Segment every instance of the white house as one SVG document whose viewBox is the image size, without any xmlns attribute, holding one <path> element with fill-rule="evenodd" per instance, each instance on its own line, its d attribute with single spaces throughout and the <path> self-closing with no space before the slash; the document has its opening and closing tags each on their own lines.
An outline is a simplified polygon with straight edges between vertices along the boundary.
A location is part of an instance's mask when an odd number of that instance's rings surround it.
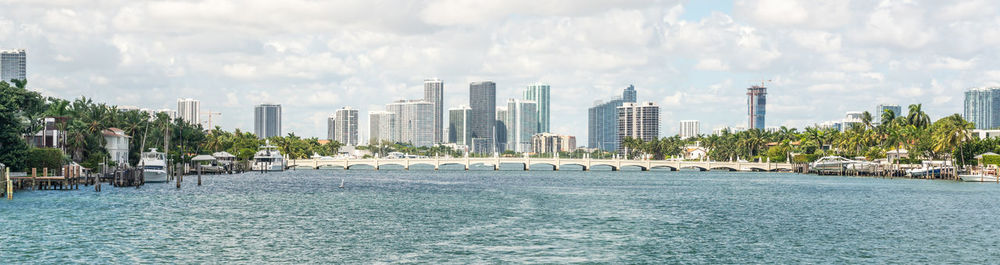
<svg viewBox="0 0 1000 265">
<path fill-rule="evenodd" d="M 707 149 L 699 146 L 689 146 L 684 148 L 684 160 L 702 160 L 707 158 L 708 154 Z"/>
<path fill-rule="evenodd" d="M 896 162 L 894 161 L 904 158 L 909 158 L 908 150 L 904 149 L 897 149 L 895 150 L 891 150 L 886 152 L 887 158 L 887 162 L 891 164 Z"/>
<path fill-rule="evenodd" d="M 103 131 L 103 135 L 106 142 L 105 148 L 108 152 L 111 158 L 111 161 L 115 161 L 119 165 L 128 165 L 129 142 L 130 138 L 123 130 L 116 128 L 110 128 Z"/>
</svg>

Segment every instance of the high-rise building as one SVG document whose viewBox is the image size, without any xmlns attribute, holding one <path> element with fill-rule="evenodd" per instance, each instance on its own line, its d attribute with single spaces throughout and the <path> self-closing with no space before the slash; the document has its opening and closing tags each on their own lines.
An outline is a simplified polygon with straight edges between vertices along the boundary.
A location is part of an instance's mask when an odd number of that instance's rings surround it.
<svg viewBox="0 0 1000 265">
<path fill-rule="evenodd" d="M 680 129 L 679 134 L 682 139 L 688 139 L 696 137 L 701 134 L 700 127 L 700 122 L 696 120 L 682 120 L 680 123 Z"/>
<path fill-rule="evenodd" d="M 282 115 L 281 104 L 271 104 L 263 103 L 255 106 L 254 117 L 254 131 L 260 140 L 261 139 L 273 137 L 282 135 L 282 129 L 281 125 Z"/>
<path fill-rule="evenodd" d="M 468 146 L 471 145 L 471 141 L 468 130 L 468 118 L 471 108 L 467 106 L 460 106 L 458 107 L 449 109 L 448 142 L 460 145 Z"/>
<path fill-rule="evenodd" d="M 509 150 L 512 150 L 510 146 L 508 146 L 508 124 L 510 124 L 510 119 L 508 110 L 506 108 L 498 107 L 496 111 L 496 115 L 497 119 L 495 124 L 495 133 L 494 140 L 497 142 L 494 144 L 497 152 L 501 152 Z"/>
<path fill-rule="evenodd" d="M 444 120 L 443 115 L 444 111 L 443 106 L 443 93 L 444 85 L 442 80 L 436 78 L 432 79 L 426 79 L 424 82 L 424 100 L 434 104 L 434 112 L 433 116 L 434 120 L 434 126 L 433 130 L 434 144 L 442 143 L 445 140 L 443 136 L 443 128 Z"/>
<path fill-rule="evenodd" d="M 371 111 L 369 114 L 369 144 L 376 144 L 385 141 L 392 142 L 396 141 L 397 137 L 395 134 L 396 122 L 396 118 L 395 113 L 386 111 Z"/>
<path fill-rule="evenodd" d="M 655 103 L 649 102 L 641 103 L 623 103 L 623 106 L 618 107 L 618 135 L 620 144 L 626 137 L 637 139 L 644 141 L 651 141 L 659 137 L 659 108 Z M 619 145 L 618 151 L 621 155 L 625 153 L 625 145 Z"/>
<path fill-rule="evenodd" d="M 614 151 L 618 150 L 619 143 L 618 130 L 618 117 L 617 108 L 626 102 L 630 102 L 634 103 L 636 99 L 636 91 L 633 85 L 629 85 L 623 92 L 621 97 L 617 97 L 605 102 L 598 101 L 588 111 L 588 147 L 606 151 Z"/>
<path fill-rule="evenodd" d="M 423 146 L 430 146 L 434 145 L 433 131 L 434 121 L 434 103 L 422 100 L 400 100 L 386 105 L 387 111 L 394 113 L 396 118 L 395 134 L 397 142 L 408 143 L 418 147 Z"/>
<path fill-rule="evenodd" d="M 539 154 L 566 152 L 571 152 L 576 149 L 576 140 L 575 136 L 561 135 L 542 132 L 544 133 L 539 133 L 532 136 L 532 152 Z"/>
<path fill-rule="evenodd" d="M 333 116 L 333 123 L 330 140 L 333 140 L 341 143 L 347 146 L 358 146 L 358 110 L 347 107 L 336 110 Z"/>
<path fill-rule="evenodd" d="M 471 109 L 468 123 L 469 127 L 470 137 L 474 139 L 479 138 L 480 145 L 473 145 L 472 153 L 489 154 L 493 152 L 498 143 L 495 139 L 496 116 L 496 84 L 491 81 L 484 81 L 470 83 L 470 105 Z M 489 142 L 489 145 L 482 144 L 482 142 Z"/>
<path fill-rule="evenodd" d="M 507 148 L 516 152 L 530 152 L 532 141 L 531 137 L 538 133 L 538 124 L 537 103 L 533 101 L 513 99 L 509 99 L 507 103 L 507 117 L 506 121 L 507 133 Z"/>
<path fill-rule="evenodd" d="M 163 113 L 167 114 L 167 115 L 171 121 L 178 118 L 178 112 L 174 110 L 168 109 L 162 109 L 154 111 L 153 117 L 154 116 L 159 113 Z"/>
<path fill-rule="evenodd" d="M 863 112 L 859 111 L 851 111 L 846 113 L 845 118 L 841 122 L 841 130 L 846 131 L 856 126 L 863 126 Z"/>
<path fill-rule="evenodd" d="M 10 83 L 12 79 L 26 80 L 26 49 L 15 49 L 13 50 L 0 50 L 0 81 L 2 81 Z"/>
<path fill-rule="evenodd" d="M 537 102 L 538 126 L 538 132 L 550 132 L 550 87 L 548 84 L 540 83 L 536 83 L 527 86 L 523 92 L 523 99 Z"/>
<path fill-rule="evenodd" d="M 623 92 L 623 97 L 622 95 L 623 102 L 630 102 L 634 103 L 637 102 L 637 93 L 634 87 L 634 85 L 630 84 Z"/>
<path fill-rule="evenodd" d="M 334 140 L 336 137 L 336 121 L 337 117 L 336 114 L 332 114 L 328 116 L 327 121 L 327 140 Z"/>
<path fill-rule="evenodd" d="M 747 100 L 748 108 L 748 129 L 756 129 L 765 130 L 766 102 L 767 88 L 762 86 L 757 86 L 755 85 L 747 89 L 748 102 Z"/>
<path fill-rule="evenodd" d="M 983 88 L 973 88 L 965 92 L 964 109 L 964 118 L 968 121 L 975 124 L 975 129 L 992 129 L 1000 127 L 1000 87 L 985 87 Z"/>
<path fill-rule="evenodd" d="M 200 124 L 200 101 L 189 98 L 184 99 L 177 99 L 177 107 L 178 117 L 182 120 L 190 124 L 195 125 Z"/>
<path fill-rule="evenodd" d="M 876 111 L 872 113 L 873 119 L 876 122 L 880 122 L 883 115 L 887 110 L 891 110 L 897 118 L 898 117 L 903 116 L 902 109 L 900 105 L 881 104 L 876 107 Z"/>
</svg>

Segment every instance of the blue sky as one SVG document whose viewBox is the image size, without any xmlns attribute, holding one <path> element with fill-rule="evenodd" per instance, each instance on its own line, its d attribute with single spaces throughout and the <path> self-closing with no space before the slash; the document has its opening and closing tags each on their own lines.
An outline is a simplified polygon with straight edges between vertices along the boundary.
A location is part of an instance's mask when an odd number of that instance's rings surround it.
<svg viewBox="0 0 1000 265">
<path fill-rule="evenodd" d="M 716 127 L 745 125 L 745 88 L 761 80 L 771 79 L 767 125 L 800 127 L 843 118 L 845 112 L 871 110 L 879 103 L 900 104 L 922 103 L 934 118 L 962 111 L 962 93 L 966 88 L 998 85 L 1000 69 L 996 46 L 1000 43 L 1000 5 L 992 1 L 817 1 L 773 0 L 701 1 L 663 0 L 644 1 L 536 0 L 485 1 L 461 0 L 374 1 L 366 0 L 321 1 L 293 0 L 279 2 L 262 0 L 152 1 L 0 1 L 0 48 L 28 48 L 29 87 L 45 94 L 64 98 L 91 97 L 98 101 L 153 109 L 176 108 L 177 97 L 201 99 L 203 109 L 224 113 L 213 119 L 225 129 L 251 129 L 253 105 L 262 102 L 282 103 L 285 109 L 284 132 L 324 138 L 326 117 L 345 105 L 368 113 L 395 99 L 415 99 L 422 96 L 422 79 L 436 77 L 445 80 L 445 107 L 468 105 L 468 83 L 489 79 L 498 83 L 498 102 L 518 96 L 526 84 L 542 81 L 552 85 L 553 132 L 576 135 L 581 143 L 586 142 L 586 110 L 594 101 L 609 98 L 634 83 L 640 100 L 657 102 L 662 108 L 662 136 L 676 134 L 679 120 L 701 120 L 703 134 Z"/>
</svg>

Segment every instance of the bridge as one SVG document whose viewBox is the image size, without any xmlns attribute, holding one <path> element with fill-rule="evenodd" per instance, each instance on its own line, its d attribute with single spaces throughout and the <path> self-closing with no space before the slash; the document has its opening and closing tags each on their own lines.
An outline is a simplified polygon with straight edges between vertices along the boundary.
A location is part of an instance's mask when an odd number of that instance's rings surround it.
<svg viewBox="0 0 1000 265">
<path fill-rule="evenodd" d="M 427 169 L 433 166 L 433 170 L 440 170 L 444 167 L 464 167 L 465 171 L 478 166 L 487 168 L 492 166 L 493 170 L 500 170 L 501 165 L 515 165 L 526 171 L 531 170 L 531 165 L 545 165 L 550 166 L 557 171 L 566 166 L 580 167 L 584 172 L 596 167 L 606 167 L 613 171 L 617 171 L 626 168 L 635 168 L 645 171 L 656 169 L 675 171 L 682 169 L 695 169 L 701 171 L 721 170 L 728 171 L 792 171 L 794 167 L 789 163 L 751 162 L 678 161 L 672 160 L 639 160 L 617 159 L 585 159 L 535 158 L 525 157 L 521 158 L 497 157 L 477 158 L 463 157 L 465 158 L 435 157 L 434 158 L 368 159 L 290 159 L 286 165 L 290 168 L 310 168 L 314 169 L 327 168 L 358 169 L 363 167 L 378 170 L 385 166 L 401 167 L 405 170 L 409 170 L 413 166 L 420 166 Z"/>
</svg>

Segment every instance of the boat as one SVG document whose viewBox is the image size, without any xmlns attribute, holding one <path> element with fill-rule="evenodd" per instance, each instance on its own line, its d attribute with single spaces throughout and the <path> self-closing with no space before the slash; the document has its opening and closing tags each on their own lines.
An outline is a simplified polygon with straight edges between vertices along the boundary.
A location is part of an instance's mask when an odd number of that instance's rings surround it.
<svg viewBox="0 0 1000 265">
<path fill-rule="evenodd" d="M 935 178 L 940 176 L 946 169 L 950 171 L 951 167 L 928 167 L 926 168 L 920 168 L 907 170 L 907 174 L 911 177 L 919 178 L 926 177 L 930 177 Z"/>
<path fill-rule="evenodd" d="M 225 172 L 234 170 L 236 158 L 237 157 L 227 152 L 216 152 L 211 155 L 216 158 L 216 164 L 222 167 L 222 170 Z"/>
<path fill-rule="evenodd" d="M 946 162 L 940 161 L 924 161 L 921 168 L 911 169 L 906 171 L 910 177 L 921 178 L 935 178 L 940 177 L 943 173 L 955 171 L 953 166 L 947 166 Z"/>
<path fill-rule="evenodd" d="M 225 168 L 217 163 L 217 159 L 213 156 L 205 155 L 199 155 L 191 159 L 195 166 L 192 170 L 196 173 L 211 174 L 216 174 L 224 172 Z"/>
<path fill-rule="evenodd" d="M 852 161 L 848 159 L 842 157 L 836 156 L 826 156 L 828 157 L 823 157 L 814 162 L 810 164 L 810 171 L 822 174 L 825 173 L 836 173 L 843 172 Z"/>
<path fill-rule="evenodd" d="M 878 164 L 872 162 L 853 160 L 838 156 L 826 156 L 828 157 L 823 157 L 810 164 L 810 171 L 819 174 L 833 174 L 848 171 L 863 173 L 868 173 L 876 171 L 878 168 Z"/>
<path fill-rule="evenodd" d="M 252 171 L 283 171 L 285 168 L 285 161 L 277 147 L 269 144 L 269 141 L 266 141 L 265 145 L 260 147 L 260 149 L 253 158 L 253 163 L 251 167 Z"/>
<path fill-rule="evenodd" d="M 150 183 L 157 182 L 167 182 L 167 176 L 168 176 L 166 164 L 166 155 L 161 152 L 157 152 L 157 148 L 151 148 L 149 152 L 145 152 L 141 153 L 141 158 L 138 166 L 144 169 L 143 174 L 144 182 Z"/>
<path fill-rule="evenodd" d="M 344 187 L 345 180 L 343 178 L 342 181 L 339 187 L 339 188 L 343 189 L 341 188 L 345 188 Z"/>
<path fill-rule="evenodd" d="M 980 173 L 981 174 L 965 175 L 960 175 L 960 178 L 965 182 L 998 182 L 998 176 L 993 175 L 989 175 Z"/>
</svg>

